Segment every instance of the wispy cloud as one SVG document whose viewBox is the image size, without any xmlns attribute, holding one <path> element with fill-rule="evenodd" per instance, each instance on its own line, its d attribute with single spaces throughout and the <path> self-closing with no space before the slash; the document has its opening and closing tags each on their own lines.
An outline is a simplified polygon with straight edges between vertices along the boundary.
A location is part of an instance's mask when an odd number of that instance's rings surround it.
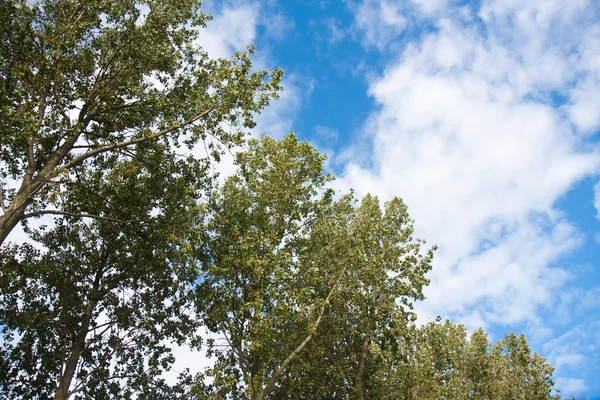
<svg viewBox="0 0 600 400">
<path fill-rule="evenodd" d="M 567 378 L 560 378 L 556 380 L 557 386 L 561 388 L 563 393 L 567 393 L 578 394 L 584 392 L 588 388 L 583 379 Z"/>
<path fill-rule="evenodd" d="M 256 133 L 266 133 L 273 137 L 280 139 L 293 130 L 295 120 L 305 101 L 310 97 L 314 83 L 309 79 L 304 79 L 295 74 L 289 74 L 284 77 L 283 84 L 284 89 L 280 94 L 280 99 L 274 102 L 257 117 L 257 126 L 255 130 Z"/>
<path fill-rule="evenodd" d="M 264 13 L 267 20 L 264 24 L 269 37 L 270 37 L 278 41 L 285 39 L 289 35 L 295 30 L 295 23 L 293 19 L 281 13 L 273 13 L 275 14 Z"/>
<path fill-rule="evenodd" d="M 597 151 L 585 150 L 584 137 L 596 128 L 599 119 L 590 111 L 598 97 L 581 94 L 594 86 L 598 73 L 595 36 L 598 29 L 591 3 L 584 1 L 484 1 L 479 10 L 464 8 L 448 11 L 446 2 L 407 1 L 396 3 L 393 12 L 383 12 L 388 2 L 369 0 L 353 7 L 356 13 L 356 27 L 364 32 L 364 39 L 385 52 L 407 27 L 400 19 L 402 8 L 421 10 L 421 14 L 410 12 L 410 19 L 427 18 L 435 27 L 431 33 L 423 33 L 406 45 L 401 56 L 387 65 L 383 73 L 370 83 L 370 92 L 379 108 L 364 126 L 364 136 L 372 145 L 368 164 L 348 159 L 339 185 L 377 193 L 386 198 L 399 194 L 407 202 L 421 235 L 440 246 L 422 312 L 426 315 L 450 314 L 475 323 L 514 323 L 536 319 L 538 306 L 551 304 L 556 290 L 565 284 L 569 272 L 555 266 L 556 261 L 582 243 L 583 237 L 555 207 L 556 200 L 584 177 L 598 172 L 600 157 Z M 344 153 L 364 153 L 364 148 L 354 148 Z M 393 23 L 382 22 L 391 15 Z"/>
<path fill-rule="evenodd" d="M 600 370 L 600 321 L 596 321 L 585 324 L 580 324 L 576 325 L 560 336 L 549 341 L 545 344 L 544 349 L 551 363 L 556 366 L 556 371 L 559 376 L 557 382 L 560 386 L 563 393 L 571 396 L 580 394 L 586 390 L 588 386 L 585 378 L 589 378 L 593 379 L 592 384 L 596 384 L 595 380 Z M 579 374 L 577 378 L 569 377 L 569 372 Z"/>
<path fill-rule="evenodd" d="M 329 33 L 328 38 L 329 44 L 335 44 L 340 42 L 347 37 L 349 32 L 348 32 L 342 28 L 340 21 L 334 18 L 329 18 L 323 21 Z"/>
<path fill-rule="evenodd" d="M 381 50 L 395 37 L 407 27 L 407 20 L 403 12 L 401 3 L 390 1 L 366 0 L 358 3 L 348 3 L 354 12 L 358 29 L 363 32 L 362 41 L 368 46 L 372 46 Z"/>
<path fill-rule="evenodd" d="M 212 1 L 203 6 L 203 11 L 210 13 L 214 16 L 213 21 L 209 21 L 207 29 L 202 29 L 200 33 L 199 43 L 210 56 L 214 58 L 230 58 L 234 51 L 243 51 L 250 44 L 254 43 L 256 36 L 260 8 L 258 3 L 249 1 L 242 1 L 235 4 L 223 3 Z"/>
</svg>

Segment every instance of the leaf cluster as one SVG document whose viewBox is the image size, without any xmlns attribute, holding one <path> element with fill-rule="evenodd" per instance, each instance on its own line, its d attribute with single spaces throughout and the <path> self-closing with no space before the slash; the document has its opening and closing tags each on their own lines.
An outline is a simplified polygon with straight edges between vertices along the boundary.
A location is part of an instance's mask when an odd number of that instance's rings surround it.
<svg viewBox="0 0 600 400">
<path fill-rule="evenodd" d="M 525 337 L 510 333 L 494 344 L 489 341 L 486 333 L 480 328 L 468 336 L 464 326 L 439 319 L 420 327 L 413 326 L 407 335 L 399 340 L 399 352 L 380 369 L 378 379 L 386 382 L 386 390 L 398 399 L 437 399 L 442 398 L 465 399 L 560 399 L 559 394 L 553 395 L 555 383 L 551 380 L 553 369 L 544 358 L 532 352 Z"/>
</svg>

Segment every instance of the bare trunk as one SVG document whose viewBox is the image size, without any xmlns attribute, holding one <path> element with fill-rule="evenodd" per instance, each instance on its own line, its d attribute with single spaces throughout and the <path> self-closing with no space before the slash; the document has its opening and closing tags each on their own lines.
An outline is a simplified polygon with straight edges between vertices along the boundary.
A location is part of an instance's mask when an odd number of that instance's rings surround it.
<svg viewBox="0 0 600 400">
<path fill-rule="evenodd" d="M 78 362 L 81 355 L 85 349 L 85 341 L 89 328 L 92 315 L 95 305 L 95 301 L 90 300 L 85 310 L 83 320 L 72 347 L 69 357 L 65 363 L 65 367 L 61 374 L 60 381 L 54 399 L 57 400 L 67 400 L 71 394 L 69 390 L 76 371 Z"/>
</svg>

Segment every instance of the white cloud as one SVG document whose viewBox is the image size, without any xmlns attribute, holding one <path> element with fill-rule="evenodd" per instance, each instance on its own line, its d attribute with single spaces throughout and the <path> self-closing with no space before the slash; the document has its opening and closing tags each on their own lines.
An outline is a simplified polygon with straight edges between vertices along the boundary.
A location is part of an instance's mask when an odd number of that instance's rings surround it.
<svg viewBox="0 0 600 400">
<path fill-rule="evenodd" d="M 294 20 L 280 13 L 276 13 L 267 17 L 268 21 L 265 21 L 265 26 L 269 36 L 277 40 L 283 40 L 290 34 L 294 31 L 295 27 Z"/>
<path fill-rule="evenodd" d="M 448 0 L 410 0 L 413 4 L 417 5 L 420 11 L 427 15 L 432 15 L 440 12 L 444 10 L 447 6 Z"/>
<path fill-rule="evenodd" d="M 316 137 L 316 141 L 325 145 L 331 145 L 337 141 L 339 134 L 337 130 L 325 126 L 319 125 L 314 128 Z"/>
<path fill-rule="evenodd" d="M 517 54 L 527 72 L 539 83 L 564 92 L 569 100 L 565 107 L 571 121 L 580 132 L 586 134 L 595 133 L 600 127 L 600 100 L 596 93 L 600 92 L 600 26 L 595 19 L 594 3 L 589 0 L 575 0 L 566 2 L 561 0 L 511 1 L 488 0 L 482 5 L 480 16 L 494 28 Z M 511 30 L 519 31 L 518 35 L 510 34 Z M 565 83 L 573 83 L 570 88 Z"/>
<path fill-rule="evenodd" d="M 365 1 L 353 7 L 354 8 L 357 27 L 364 32 L 364 40 L 367 45 L 382 49 L 386 46 L 388 42 L 404 30 L 407 24 L 407 21 L 403 13 L 403 5 L 405 4 L 385 0 L 381 1 L 375 0 L 365 0 Z"/>
<path fill-rule="evenodd" d="M 435 310 L 439 313 L 456 315 L 459 320 L 472 318 L 471 314 L 482 315 L 487 322 L 514 323 L 528 319 L 535 315 L 536 307 L 551 300 L 554 292 L 561 284 L 567 275 L 564 270 L 547 268 L 547 264 L 556 257 L 577 245 L 578 241 L 572 237 L 572 228 L 564 223 L 559 223 L 550 233 L 542 232 L 529 221 L 518 221 L 512 231 L 506 233 L 506 237 L 497 241 L 499 243 L 475 255 L 465 256 L 454 265 L 443 263 L 446 259 L 444 253 L 436 266 L 438 270 L 432 274 L 432 283 L 426 290 L 427 302 L 420 306 L 427 310 Z"/>
<path fill-rule="evenodd" d="M 582 243 L 583 238 L 554 207 L 554 202 L 583 177 L 598 172 L 600 154 L 581 150 L 582 131 L 572 128 L 583 124 L 569 119 L 570 112 L 552 105 L 555 92 L 567 97 L 570 108 L 580 103 L 574 94 L 578 76 L 595 73 L 592 44 L 578 43 L 579 36 L 595 29 L 586 18 L 586 2 L 543 1 L 535 2 L 484 2 L 479 14 L 484 27 L 464 23 L 464 15 L 435 21 L 438 30 L 407 46 L 400 59 L 389 64 L 381 76 L 371 81 L 370 92 L 379 107 L 365 123 L 364 133 L 372 148 L 367 155 L 363 145 L 340 153 L 346 164 L 337 187 L 355 187 L 359 193 L 374 192 L 386 198 L 396 195 L 403 197 L 416 221 L 418 234 L 441 246 L 435 260 L 426 302 L 418 306 L 423 315 L 451 314 L 463 320 L 493 323 L 513 323 L 537 320 L 538 306 L 552 304 L 554 295 L 569 276 L 562 268 L 550 268 L 556 261 Z M 394 36 L 381 27 L 389 27 L 370 14 L 358 15 L 361 10 L 380 10 L 385 3 L 370 0 L 355 8 L 358 28 L 365 30 L 365 41 L 389 40 L 392 48 Z M 440 5 L 436 12 L 443 14 L 444 7 Z M 402 29 L 396 25 L 394 35 Z"/>
<path fill-rule="evenodd" d="M 261 114 L 257 116 L 257 126 L 254 130 L 257 134 L 264 133 L 275 138 L 280 139 L 289 133 L 293 128 L 293 123 L 299 112 L 303 103 L 310 95 L 313 89 L 313 82 L 309 79 L 303 78 L 294 74 L 289 74 L 284 77 L 282 84 L 283 89 L 278 100 L 271 103 Z"/>
<path fill-rule="evenodd" d="M 571 118 L 578 129 L 588 134 L 597 132 L 600 128 L 600 96 L 597 95 L 600 93 L 600 24 L 597 24 L 585 32 L 578 46 L 578 58 L 576 65 L 577 71 L 585 77 L 576 82 L 569 95 L 570 99 L 570 103 L 567 109 Z"/>
<path fill-rule="evenodd" d="M 600 287 L 596 287 L 586 290 L 578 299 L 577 312 L 582 314 L 589 313 L 590 310 L 595 310 L 600 309 Z"/>
<path fill-rule="evenodd" d="M 246 2 L 240 2 L 234 6 L 227 4 L 223 5 L 221 9 L 217 10 L 211 10 L 210 5 L 207 12 L 212 12 L 214 16 L 213 20 L 208 22 L 208 28 L 200 31 L 199 43 L 210 56 L 214 58 L 230 58 L 235 51 L 243 51 L 248 45 L 253 43 L 255 39 L 259 12 L 259 7 L 256 3 Z"/>
<path fill-rule="evenodd" d="M 328 39 L 331 44 L 335 44 L 340 42 L 345 39 L 348 33 L 342 28 L 339 20 L 332 18 L 325 20 L 324 23 L 329 31 L 329 35 Z"/>
<path fill-rule="evenodd" d="M 533 0 L 526 2 L 519 0 L 484 0 L 482 5 L 480 14 L 487 23 L 493 18 L 512 19 L 521 30 L 548 30 L 552 25 L 558 19 L 566 23 L 586 11 L 591 4 L 591 0 L 573 0 L 566 2 L 563 0 Z"/>
<path fill-rule="evenodd" d="M 560 378 L 556 380 L 557 387 L 561 387 L 561 392 L 564 396 L 565 393 L 572 394 L 576 395 L 582 393 L 587 390 L 587 386 L 583 379 L 566 378 Z"/>
<path fill-rule="evenodd" d="M 594 321 L 573 326 L 567 331 L 558 337 L 546 342 L 543 347 L 546 354 L 551 364 L 556 366 L 557 385 L 561 390 L 562 394 L 566 396 L 574 396 L 584 392 L 587 388 L 585 380 L 573 377 L 573 373 L 582 376 L 595 376 L 600 360 L 600 321 Z"/>
<path fill-rule="evenodd" d="M 582 354 L 575 353 L 571 354 L 563 354 L 556 357 L 555 362 L 556 367 L 558 368 L 565 365 L 576 366 L 580 365 L 585 362 L 585 358 Z"/>
</svg>

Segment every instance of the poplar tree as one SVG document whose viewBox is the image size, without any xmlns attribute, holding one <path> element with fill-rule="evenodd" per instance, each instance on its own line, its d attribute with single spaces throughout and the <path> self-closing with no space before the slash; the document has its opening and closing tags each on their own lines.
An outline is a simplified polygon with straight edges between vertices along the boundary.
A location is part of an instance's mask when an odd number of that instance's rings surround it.
<svg viewBox="0 0 600 400">
<path fill-rule="evenodd" d="M 245 129 L 254 126 L 253 115 L 265 107 L 278 91 L 282 71 L 253 71 L 248 53 L 238 53 L 231 59 L 212 60 L 196 43 L 209 17 L 200 11 L 200 2 L 196 0 L 83 0 L 44 0 L 32 2 L 24 0 L 8 0 L 0 3 L 0 183 L 0 246 L 20 221 L 47 214 L 77 216 L 63 208 L 62 197 L 76 186 L 75 169 L 82 167 L 98 171 L 107 171 L 115 158 L 145 157 L 137 148 L 144 144 L 159 143 L 173 158 L 204 143 L 210 156 L 218 157 L 224 148 L 241 143 Z M 95 216 L 88 211 L 82 212 L 88 217 L 123 220 L 118 205 L 111 207 L 107 201 L 107 207 L 97 210 Z"/>
</svg>

